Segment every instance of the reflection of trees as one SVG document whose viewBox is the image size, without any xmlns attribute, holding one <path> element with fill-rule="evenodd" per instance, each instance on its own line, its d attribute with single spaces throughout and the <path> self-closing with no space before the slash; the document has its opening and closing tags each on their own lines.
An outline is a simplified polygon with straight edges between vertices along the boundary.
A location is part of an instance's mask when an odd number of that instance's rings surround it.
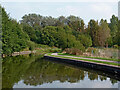
<svg viewBox="0 0 120 90">
<path fill-rule="evenodd" d="M 99 76 L 100 80 L 102 81 L 107 79 L 107 77 L 103 76 Z"/>
<path fill-rule="evenodd" d="M 61 65 L 63 64 L 58 64 L 42 60 L 39 61 L 38 59 L 38 63 L 34 62 L 33 62 L 26 73 L 24 80 L 25 83 L 28 84 L 36 85 L 50 82 L 57 80 L 61 81 L 59 82 L 63 82 L 67 81 L 72 83 L 75 82 L 79 81 L 81 78 L 83 81 L 84 77 L 84 71 L 79 69 L 72 68 L 67 66 Z"/>
<path fill-rule="evenodd" d="M 9 57 L 4 58 L 4 60 L 2 64 L 2 84 L 3 82 L 2 87 L 5 88 L 9 88 L 13 87 L 14 83 L 16 83 L 20 80 L 23 75 L 24 77 L 24 74 L 28 68 L 32 61 L 33 62 L 35 60 L 34 57 L 29 57 L 29 55 L 27 56 L 23 56 Z"/>
<path fill-rule="evenodd" d="M 113 79 L 110 78 L 111 83 L 114 85 L 116 82 L 117 84 L 117 80 Z"/>
<path fill-rule="evenodd" d="M 67 81 L 71 83 L 78 82 L 80 80 L 84 80 L 86 74 L 87 75 L 90 80 L 97 80 L 99 77 L 101 81 L 104 80 L 106 80 L 106 77 L 102 76 L 100 76 L 96 73 L 87 72 L 83 69 L 74 68 L 66 65 L 51 62 L 41 59 L 41 56 L 37 57 L 32 55 L 31 56 L 27 55 L 29 56 L 25 56 L 9 57 L 5 58 L 3 62 L 3 88 L 12 88 L 14 84 L 23 79 L 25 84 L 34 85 L 40 85 L 44 83 L 51 83 L 56 80 L 60 80 L 58 81 L 63 82 Z M 113 80 L 110 81 L 113 82 Z"/>
<path fill-rule="evenodd" d="M 88 78 L 91 80 L 98 80 L 98 74 L 96 73 L 92 73 L 88 72 Z"/>
</svg>

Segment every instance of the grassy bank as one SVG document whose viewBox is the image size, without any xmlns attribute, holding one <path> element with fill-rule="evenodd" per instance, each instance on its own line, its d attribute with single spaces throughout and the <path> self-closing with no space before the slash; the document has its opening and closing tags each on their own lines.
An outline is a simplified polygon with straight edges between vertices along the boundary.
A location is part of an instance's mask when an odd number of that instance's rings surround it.
<svg viewBox="0 0 120 90">
<path fill-rule="evenodd" d="M 58 53 L 58 55 L 62 55 L 73 56 L 81 57 L 86 58 L 98 59 L 107 60 L 116 61 L 120 61 L 120 59 L 108 58 L 96 57 L 85 56 L 75 55 L 64 53 Z"/>
<path fill-rule="evenodd" d="M 51 55 L 51 53 L 46 54 L 49 56 L 64 58 L 69 59 L 79 60 L 92 62 L 100 64 L 98 63 L 103 64 L 111 65 L 120 66 L 120 64 L 116 63 L 108 62 L 103 61 L 99 61 L 87 59 L 83 59 L 71 57 L 67 57 L 63 55 L 64 56 L 56 55 Z"/>
</svg>

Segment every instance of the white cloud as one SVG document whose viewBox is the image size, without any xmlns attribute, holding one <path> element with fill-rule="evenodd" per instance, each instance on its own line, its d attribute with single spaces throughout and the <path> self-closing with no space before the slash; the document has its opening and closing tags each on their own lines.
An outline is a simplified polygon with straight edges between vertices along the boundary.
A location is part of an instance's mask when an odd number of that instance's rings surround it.
<svg viewBox="0 0 120 90">
<path fill-rule="evenodd" d="M 66 16 L 73 15 L 78 16 L 84 19 L 85 21 L 86 22 L 87 22 L 91 19 L 99 20 L 103 18 L 103 19 L 107 19 L 108 23 L 109 22 L 111 17 L 113 14 L 117 15 L 117 11 L 119 10 L 115 9 L 117 10 L 113 9 L 118 7 L 115 5 L 118 3 L 103 3 L 105 2 L 98 3 L 94 2 L 96 3 L 89 3 L 82 5 L 71 6 L 73 5 L 69 6 L 67 6 L 59 8 L 56 9 L 57 13 L 63 13 L 63 17 L 65 15 Z"/>
</svg>

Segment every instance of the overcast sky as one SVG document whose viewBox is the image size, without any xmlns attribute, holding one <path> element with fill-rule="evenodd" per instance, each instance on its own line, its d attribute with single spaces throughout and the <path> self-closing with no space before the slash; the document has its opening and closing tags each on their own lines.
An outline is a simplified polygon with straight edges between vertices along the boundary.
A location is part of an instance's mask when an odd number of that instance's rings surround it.
<svg viewBox="0 0 120 90">
<path fill-rule="evenodd" d="M 9 3 L 8 0 L 4 0 L 3 2 L 2 0 L 2 6 L 6 9 L 7 13 L 9 13 L 11 18 L 17 19 L 17 21 L 21 20 L 21 17 L 25 15 L 26 14 L 32 13 L 36 13 L 41 15 L 46 16 L 58 17 L 62 15 L 68 17 L 66 16 L 73 15 L 78 16 L 85 20 L 86 25 L 88 23 L 90 19 L 100 20 L 101 18 L 105 19 L 109 22 L 110 19 L 113 14 L 117 16 L 118 16 L 118 0 L 68 0 L 70 1 L 66 0 L 48 0 L 9 0 Z"/>
</svg>

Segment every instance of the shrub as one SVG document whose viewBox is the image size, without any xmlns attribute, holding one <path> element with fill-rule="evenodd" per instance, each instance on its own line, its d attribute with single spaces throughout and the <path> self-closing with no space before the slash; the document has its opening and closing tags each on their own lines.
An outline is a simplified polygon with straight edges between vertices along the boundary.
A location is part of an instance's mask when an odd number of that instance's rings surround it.
<svg viewBox="0 0 120 90">
<path fill-rule="evenodd" d="M 92 53 L 92 54 L 97 52 L 97 49 L 95 48 L 91 48 L 91 47 L 86 50 L 86 51 L 90 53 Z"/>
<path fill-rule="evenodd" d="M 117 45 L 112 46 L 117 49 L 120 47 Z"/>
<path fill-rule="evenodd" d="M 52 48 L 51 47 L 50 52 L 56 53 L 57 52 L 61 52 L 61 49 L 56 48 Z"/>
<path fill-rule="evenodd" d="M 82 55 L 83 53 L 80 49 L 74 48 L 67 48 L 63 51 L 66 52 L 67 54 L 78 55 Z"/>
<path fill-rule="evenodd" d="M 84 47 L 87 48 L 91 46 L 92 46 L 92 41 L 90 36 L 82 34 L 83 35 L 79 35 L 77 39 L 81 42 L 81 45 L 82 43 Z"/>
<path fill-rule="evenodd" d="M 29 49 L 29 50 L 33 50 L 32 51 L 36 48 L 34 46 L 30 46 Z"/>
<path fill-rule="evenodd" d="M 34 50 L 37 45 L 33 42 L 32 41 L 28 41 L 27 44 L 29 48 L 29 50 Z"/>
</svg>

